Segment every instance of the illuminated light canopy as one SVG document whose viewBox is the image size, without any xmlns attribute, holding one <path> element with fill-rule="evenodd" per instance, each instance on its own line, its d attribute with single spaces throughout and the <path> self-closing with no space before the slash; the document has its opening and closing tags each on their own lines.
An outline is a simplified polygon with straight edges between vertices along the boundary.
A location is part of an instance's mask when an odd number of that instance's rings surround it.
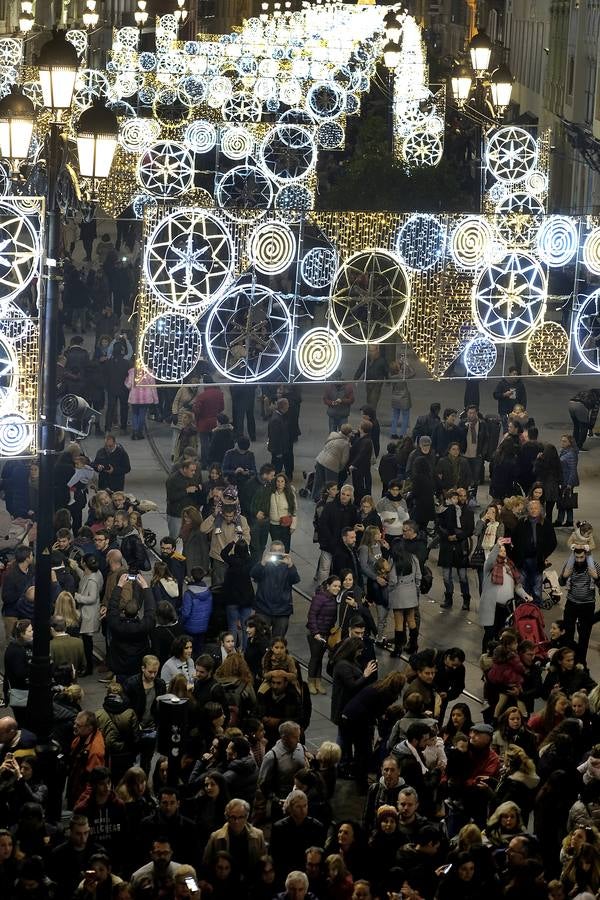
<svg viewBox="0 0 600 900">
<path fill-rule="evenodd" d="M 276 126 L 268 132 L 260 146 L 259 155 L 261 167 L 269 177 L 280 183 L 284 183 L 304 179 L 315 168 L 317 154 L 316 146 L 311 132 L 304 126 L 287 124 Z"/>
<path fill-rule="evenodd" d="M 34 433 L 33 424 L 26 421 L 22 415 L 17 413 L 10 413 L 0 417 L 0 456 L 18 456 L 26 453 L 30 448 L 33 441 Z"/>
<path fill-rule="evenodd" d="M 476 269 L 486 263 L 490 247 L 494 238 L 494 234 L 492 228 L 487 220 L 481 216 L 469 216 L 461 220 L 456 226 L 450 235 L 449 247 L 452 260 L 457 267 L 468 270 Z"/>
<path fill-rule="evenodd" d="M 594 274 L 600 275 L 600 227 L 596 227 L 587 235 L 584 243 L 582 256 L 584 264 L 589 271 Z"/>
<path fill-rule="evenodd" d="M 545 313 L 547 297 L 546 279 L 541 266 L 534 258 L 525 253 L 510 252 L 501 263 L 487 266 L 480 275 L 473 289 L 473 317 L 480 330 L 492 340 L 499 343 L 506 343 L 525 339 L 542 320 Z"/>
<path fill-rule="evenodd" d="M 406 266 L 414 270 L 428 270 L 442 260 L 444 254 L 446 234 L 444 225 L 437 217 L 427 214 L 414 214 L 403 224 L 398 233 L 395 243 L 396 251 Z"/>
<path fill-rule="evenodd" d="M 156 380 L 167 382 L 180 382 L 190 374 L 198 363 L 201 353 L 201 335 L 195 323 L 187 317 L 176 313 L 166 313 L 158 316 L 147 325 L 141 337 L 142 361 L 144 366 Z"/>
<path fill-rule="evenodd" d="M 290 351 L 292 336 L 292 321 L 289 309 L 281 297 L 269 288 L 256 284 L 242 284 L 232 288 L 212 307 L 207 320 L 205 334 L 205 344 L 208 355 L 216 370 L 223 376 L 235 382 L 255 382 L 266 378 L 276 372 Z"/>
<path fill-rule="evenodd" d="M 274 221 L 268 221 L 258 226 L 252 233 L 248 242 L 248 253 L 251 262 L 257 270 L 263 274 L 270 275 L 281 274 L 289 268 L 294 259 L 296 251 L 296 240 L 290 228 L 285 224 Z"/>
<path fill-rule="evenodd" d="M 326 328 L 317 327 L 310 330 L 301 337 L 296 347 L 296 361 L 300 373 L 310 380 L 321 380 L 329 378 L 338 370 L 342 357 L 342 348 L 338 335 Z"/>
<path fill-rule="evenodd" d="M 541 260 L 550 266 L 559 267 L 566 265 L 572 260 L 577 251 L 578 243 L 578 232 L 577 225 L 574 220 L 566 216 L 558 215 L 552 215 L 545 219 L 541 224 L 537 234 L 536 241 L 538 254 Z"/>
<path fill-rule="evenodd" d="M 497 347 L 495 343 L 487 337 L 482 335 L 476 335 L 467 344 L 463 353 L 463 361 L 468 375 L 474 377 L 486 377 L 494 368 L 497 361 Z"/>
<path fill-rule="evenodd" d="M 528 338 L 526 345 L 526 358 L 531 369 L 538 375 L 547 376 L 556 374 L 565 364 L 568 356 L 569 348 L 569 336 L 561 324 L 554 322 L 547 322 L 535 328 Z"/>
<path fill-rule="evenodd" d="M 215 190 L 215 198 L 224 215 L 236 222 L 255 221 L 264 217 L 271 206 L 273 199 L 273 188 L 270 180 L 257 166 L 236 166 L 223 175 L 217 182 Z"/>
</svg>

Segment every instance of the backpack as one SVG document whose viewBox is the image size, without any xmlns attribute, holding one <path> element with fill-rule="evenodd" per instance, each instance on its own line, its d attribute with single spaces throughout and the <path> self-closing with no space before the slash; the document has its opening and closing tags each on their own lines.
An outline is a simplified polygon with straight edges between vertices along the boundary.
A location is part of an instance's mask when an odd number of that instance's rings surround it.
<svg viewBox="0 0 600 900">
<path fill-rule="evenodd" d="M 545 625 L 543 615 L 539 607 L 530 602 L 524 602 L 515 608 L 513 619 L 514 626 L 521 640 L 528 640 L 534 643 L 536 648 L 536 657 L 543 659 L 547 657 L 547 652 L 544 646 L 548 639 L 544 629 Z"/>
</svg>

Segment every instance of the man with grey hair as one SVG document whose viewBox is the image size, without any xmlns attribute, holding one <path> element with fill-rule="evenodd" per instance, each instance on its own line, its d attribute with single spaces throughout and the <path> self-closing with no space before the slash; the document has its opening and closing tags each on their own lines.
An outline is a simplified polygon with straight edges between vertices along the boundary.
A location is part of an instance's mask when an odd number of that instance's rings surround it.
<svg viewBox="0 0 600 900">
<path fill-rule="evenodd" d="M 239 878 L 242 882 L 247 884 L 255 870 L 261 857 L 266 854 L 266 844 L 262 830 L 255 828 L 248 823 L 250 811 L 250 806 L 246 801 L 239 798 L 234 798 L 228 802 L 225 808 L 226 825 L 211 834 L 204 851 L 203 861 L 206 866 L 212 868 L 216 860 L 217 852 L 226 851 L 232 856 L 233 864 L 233 874 Z"/>
<path fill-rule="evenodd" d="M 354 529 L 355 525 L 360 522 L 360 516 L 355 502 L 353 485 L 344 484 L 340 490 L 339 495 L 330 502 L 326 503 L 317 524 L 317 530 L 321 555 L 326 554 L 330 564 L 335 555 L 344 548 L 342 534 L 345 528 Z M 324 568 L 320 563 L 319 579 Z M 328 571 L 322 580 L 330 573 Z M 337 573 L 335 566 L 333 571 Z"/>
<path fill-rule="evenodd" d="M 308 798 L 303 791 L 295 789 L 288 794 L 283 803 L 284 818 L 274 823 L 272 828 L 270 846 L 270 852 L 274 860 L 278 876 L 282 877 L 285 873 L 303 866 L 305 861 L 305 854 L 308 848 L 315 845 L 322 846 L 326 836 L 326 828 L 319 820 L 309 815 Z"/>
<path fill-rule="evenodd" d="M 421 436 L 418 440 L 418 444 L 408 457 L 406 467 L 407 477 L 411 478 L 412 468 L 415 460 L 419 458 L 425 458 L 430 468 L 432 477 L 435 475 L 436 458 L 435 454 L 432 450 L 432 440 L 430 436 L 426 434 Z"/>
<path fill-rule="evenodd" d="M 294 777 L 299 770 L 308 766 L 308 761 L 304 747 L 300 742 L 301 729 L 297 723 L 292 721 L 283 721 L 278 728 L 279 738 L 273 747 L 264 756 L 258 776 L 258 789 L 265 800 L 271 800 L 273 821 L 276 821 L 282 817 L 276 813 L 283 810 L 283 801 L 294 788 Z"/>
<path fill-rule="evenodd" d="M 269 550 L 265 551 L 261 561 L 253 566 L 250 573 L 253 580 L 257 582 L 256 595 L 254 605 L 255 611 L 265 618 L 272 628 L 272 637 L 282 637 L 287 633 L 289 619 L 293 612 L 292 591 L 293 585 L 300 581 L 300 576 L 290 554 L 285 552 L 285 548 L 282 542 L 273 540 Z"/>
<path fill-rule="evenodd" d="M 277 900 L 317 900 L 314 894 L 308 890 L 309 886 L 309 882 L 305 872 L 294 870 L 289 872 L 285 880 L 285 891 L 275 896 Z"/>
<path fill-rule="evenodd" d="M 54 666 L 71 665 L 76 675 L 82 675 L 86 669 L 86 660 L 82 638 L 73 636 L 67 633 L 67 626 L 64 617 L 55 615 L 50 620 L 52 638 L 50 642 L 50 656 Z"/>
</svg>

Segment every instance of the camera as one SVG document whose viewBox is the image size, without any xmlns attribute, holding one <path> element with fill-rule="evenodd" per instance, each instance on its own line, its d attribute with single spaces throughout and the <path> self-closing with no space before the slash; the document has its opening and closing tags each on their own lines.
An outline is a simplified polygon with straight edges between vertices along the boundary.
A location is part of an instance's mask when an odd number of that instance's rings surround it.
<svg viewBox="0 0 600 900">
<path fill-rule="evenodd" d="M 281 562 L 285 554 L 283 553 L 272 553 L 269 557 L 269 562 L 276 563 L 277 563 Z"/>
<path fill-rule="evenodd" d="M 198 892 L 198 887 L 197 883 L 193 877 L 185 877 L 185 885 L 190 891 L 194 893 Z"/>
</svg>

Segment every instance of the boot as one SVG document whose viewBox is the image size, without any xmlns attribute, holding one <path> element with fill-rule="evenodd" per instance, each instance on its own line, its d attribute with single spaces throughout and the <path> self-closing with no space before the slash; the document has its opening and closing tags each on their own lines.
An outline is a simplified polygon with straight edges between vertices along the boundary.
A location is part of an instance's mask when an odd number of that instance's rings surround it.
<svg viewBox="0 0 600 900">
<path fill-rule="evenodd" d="M 453 605 L 453 596 L 451 595 L 445 595 L 445 597 L 444 601 L 440 606 L 441 609 L 451 609 Z"/>
<path fill-rule="evenodd" d="M 418 637 L 419 631 L 418 627 L 413 629 L 409 629 L 409 641 L 406 649 L 409 654 L 417 653 L 418 647 Z"/>
<path fill-rule="evenodd" d="M 323 685 L 320 678 L 316 678 L 315 681 L 316 693 L 324 695 L 328 694 L 326 689 Z"/>
<path fill-rule="evenodd" d="M 316 685 L 316 679 L 314 678 L 309 677 L 307 681 L 308 681 L 308 685 L 309 693 L 315 696 L 318 692 Z"/>
<path fill-rule="evenodd" d="M 463 595 L 463 598 L 462 611 L 469 611 L 470 609 L 470 595 Z"/>
<path fill-rule="evenodd" d="M 400 658 L 402 654 L 402 650 L 405 640 L 405 634 L 403 630 L 401 631 L 394 631 L 394 643 L 393 648 L 390 653 L 391 658 Z"/>
</svg>

